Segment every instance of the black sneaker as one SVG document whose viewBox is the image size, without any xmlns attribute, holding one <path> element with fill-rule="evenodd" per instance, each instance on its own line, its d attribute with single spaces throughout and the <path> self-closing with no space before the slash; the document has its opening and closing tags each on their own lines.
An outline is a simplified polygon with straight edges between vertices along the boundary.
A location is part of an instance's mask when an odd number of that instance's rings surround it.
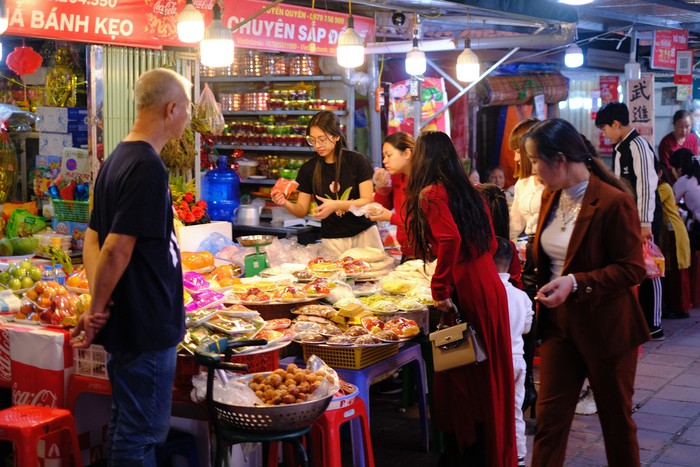
<svg viewBox="0 0 700 467">
<path fill-rule="evenodd" d="M 653 326 L 650 331 L 651 339 L 653 341 L 661 341 L 665 340 L 665 335 L 662 327 L 658 326 Z"/>
</svg>

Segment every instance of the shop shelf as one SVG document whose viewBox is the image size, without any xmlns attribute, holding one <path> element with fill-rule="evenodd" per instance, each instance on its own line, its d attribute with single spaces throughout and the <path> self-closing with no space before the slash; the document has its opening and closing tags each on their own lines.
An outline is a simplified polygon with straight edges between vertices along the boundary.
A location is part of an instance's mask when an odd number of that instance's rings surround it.
<svg viewBox="0 0 700 467">
<path fill-rule="evenodd" d="M 272 115 L 285 115 L 289 116 L 314 115 L 321 111 L 320 110 L 275 110 L 253 111 L 225 111 L 221 113 L 225 116 L 249 116 Z M 343 110 L 332 110 L 332 112 L 339 116 L 343 116 L 347 115 L 347 111 Z"/>
<path fill-rule="evenodd" d="M 322 81 L 340 81 L 343 77 L 335 75 L 326 76 L 322 75 L 315 75 L 311 76 L 263 76 L 257 77 L 235 76 L 207 77 L 201 77 L 200 82 L 217 83 L 235 83 L 258 82 L 303 82 L 307 81 L 311 82 Z"/>
<path fill-rule="evenodd" d="M 261 145 L 243 145 L 231 144 L 233 145 L 225 144 L 216 144 L 215 149 L 233 150 L 237 149 L 251 151 L 280 152 L 298 152 L 309 153 L 309 155 L 314 154 L 312 149 L 305 144 L 304 146 L 283 146 Z"/>
</svg>

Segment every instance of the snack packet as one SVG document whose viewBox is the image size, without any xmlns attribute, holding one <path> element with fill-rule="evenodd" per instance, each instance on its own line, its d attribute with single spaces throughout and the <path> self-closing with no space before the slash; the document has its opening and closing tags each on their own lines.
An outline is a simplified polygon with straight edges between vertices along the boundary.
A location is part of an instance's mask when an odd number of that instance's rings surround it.
<svg viewBox="0 0 700 467">
<path fill-rule="evenodd" d="M 287 199 L 291 193 L 299 187 L 299 183 L 294 180 L 291 180 L 283 178 L 279 178 L 271 190 L 271 195 L 274 195 L 278 193 L 282 193 Z"/>
</svg>

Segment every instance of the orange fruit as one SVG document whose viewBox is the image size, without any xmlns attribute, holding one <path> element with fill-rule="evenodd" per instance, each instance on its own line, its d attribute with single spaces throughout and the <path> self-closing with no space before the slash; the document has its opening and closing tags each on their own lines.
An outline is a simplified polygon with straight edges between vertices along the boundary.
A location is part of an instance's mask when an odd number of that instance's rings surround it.
<svg viewBox="0 0 700 467">
<path fill-rule="evenodd" d="M 35 289 L 31 289 L 26 292 L 25 296 L 31 300 L 36 301 L 39 295 L 36 291 Z"/>
<path fill-rule="evenodd" d="M 67 278 L 66 283 L 68 286 L 75 287 L 79 287 L 79 285 L 82 279 L 81 278 L 79 274 L 73 274 Z"/>
<path fill-rule="evenodd" d="M 46 287 L 45 284 L 45 282 L 40 281 L 35 284 L 34 289 L 37 293 L 37 294 L 41 295 L 44 291 Z"/>
</svg>

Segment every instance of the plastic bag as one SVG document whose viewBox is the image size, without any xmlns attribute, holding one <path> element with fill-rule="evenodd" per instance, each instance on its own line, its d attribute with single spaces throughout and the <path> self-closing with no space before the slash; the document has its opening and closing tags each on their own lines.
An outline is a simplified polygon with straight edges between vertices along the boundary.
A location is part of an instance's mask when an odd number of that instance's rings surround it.
<svg viewBox="0 0 700 467">
<path fill-rule="evenodd" d="M 648 278 L 657 278 L 664 277 L 665 273 L 665 259 L 659 247 L 651 239 L 643 244 L 643 255 Z"/>
<path fill-rule="evenodd" d="M 231 239 L 224 235 L 215 231 L 208 236 L 199 244 L 198 251 L 207 251 L 211 253 L 216 256 L 224 247 L 232 246 L 237 245 Z"/>
<path fill-rule="evenodd" d="M 214 94 L 206 83 L 205 86 L 196 103 L 191 120 L 191 126 L 194 131 L 204 134 L 211 135 L 221 135 L 225 126 L 225 120 L 219 104 L 217 103 Z"/>
<path fill-rule="evenodd" d="M 6 227 L 6 237 L 24 237 L 29 236 L 46 228 L 46 219 L 41 216 L 34 215 L 23 209 L 17 209 L 12 212 Z"/>
</svg>

